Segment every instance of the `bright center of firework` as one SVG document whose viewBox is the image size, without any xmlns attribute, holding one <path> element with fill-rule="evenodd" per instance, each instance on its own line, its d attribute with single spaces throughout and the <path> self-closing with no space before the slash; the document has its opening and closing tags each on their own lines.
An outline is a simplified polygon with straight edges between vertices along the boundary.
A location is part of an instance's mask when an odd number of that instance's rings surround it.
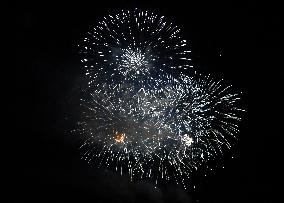
<svg viewBox="0 0 284 203">
<path fill-rule="evenodd" d="M 145 56 L 142 54 L 140 50 L 139 50 L 136 52 L 135 52 L 131 50 L 126 50 L 126 53 L 123 54 L 124 62 L 128 67 L 135 67 L 145 65 L 147 64 L 147 61 L 145 60 Z"/>
<path fill-rule="evenodd" d="M 148 59 L 149 61 L 149 56 L 146 57 L 146 54 L 141 51 L 141 50 L 137 48 L 134 50 L 130 48 L 126 49 L 123 49 L 123 52 L 119 61 L 120 61 L 119 68 L 118 68 L 120 72 L 124 75 L 135 74 L 140 74 L 140 73 L 144 74 L 149 72 L 149 64 Z"/>
<path fill-rule="evenodd" d="M 184 142 L 185 145 L 190 146 L 193 144 L 193 138 L 186 134 L 181 138 L 182 142 Z"/>
</svg>

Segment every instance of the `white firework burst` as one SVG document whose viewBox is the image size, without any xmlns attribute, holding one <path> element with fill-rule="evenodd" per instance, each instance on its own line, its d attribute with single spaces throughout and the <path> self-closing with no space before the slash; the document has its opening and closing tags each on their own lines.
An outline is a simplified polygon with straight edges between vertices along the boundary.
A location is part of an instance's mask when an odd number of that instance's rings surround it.
<svg viewBox="0 0 284 203">
<path fill-rule="evenodd" d="M 105 81 L 106 77 L 108 81 L 135 80 L 142 77 L 146 78 L 155 76 L 161 72 L 168 69 L 177 69 L 184 70 L 193 67 L 191 63 L 190 50 L 186 42 L 182 37 L 178 27 L 166 21 L 163 16 L 158 16 L 152 12 L 135 10 L 131 11 L 123 11 L 117 14 L 104 17 L 93 30 L 89 32 L 85 38 L 83 43 L 79 45 L 83 56 L 82 62 L 85 63 L 86 73 L 89 77 L 89 84 Z M 144 79 L 139 82 L 144 82 Z"/>
<path fill-rule="evenodd" d="M 86 109 L 79 129 L 85 140 L 82 146 L 85 152 L 84 158 L 89 161 L 94 159 L 109 166 L 115 166 L 116 170 L 127 171 L 132 177 L 150 178 L 156 181 L 169 180 L 171 176 L 178 182 L 184 183 L 184 179 L 189 177 L 192 171 L 211 158 L 220 156 L 224 147 L 230 148 L 230 141 L 238 131 L 237 124 L 240 119 L 241 109 L 237 108 L 237 103 L 240 98 L 237 94 L 230 94 L 229 87 L 223 88 L 219 82 L 214 82 L 208 78 L 195 80 L 191 77 L 183 76 L 179 81 L 172 79 L 165 87 L 158 89 L 139 89 L 137 92 L 132 84 L 127 84 L 112 86 L 107 85 L 92 92 L 92 97 L 82 102 Z"/>
<path fill-rule="evenodd" d="M 231 93 L 230 88 L 223 85 L 221 81 L 216 82 L 209 76 L 205 77 L 196 74 L 192 71 L 189 76 L 181 72 L 177 77 L 173 76 L 172 69 L 186 69 L 192 66 L 190 61 L 188 48 L 185 42 L 181 37 L 177 27 L 152 13 L 136 10 L 132 11 L 123 11 L 119 14 L 106 16 L 93 31 L 89 33 L 82 46 L 83 61 L 88 78 L 88 86 L 82 99 L 83 112 L 77 131 L 83 137 L 83 143 L 81 147 L 84 153 L 83 158 L 89 162 L 94 161 L 99 165 L 105 165 L 121 172 L 126 172 L 130 174 L 131 179 L 140 178 L 153 179 L 156 183 L 172 179 L 186 187 L 185 180 L 203 163 L 222 154 L 223 149 L 231 147 L 232 140 L 238 132 L 238 124 L 242 110 L 238 107 L 239 95 Z"/>
</svg>

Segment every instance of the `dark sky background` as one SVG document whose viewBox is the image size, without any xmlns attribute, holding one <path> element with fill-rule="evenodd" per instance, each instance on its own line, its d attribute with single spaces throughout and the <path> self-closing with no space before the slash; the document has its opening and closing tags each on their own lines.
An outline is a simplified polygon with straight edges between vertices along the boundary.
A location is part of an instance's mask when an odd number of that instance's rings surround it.
<svg viewBox="0 0 284 203">
<path fill-rule="evenodd" d="M 16 21 L 13 25 L 16 29 L 14 41 L 16 41 L 13 80 L 8 82 L 12 88 L 11 114 L 9 136 L 14 144 L 7 144 L 9 159 L 9 199 L 16 202 L 30 201 L 43 202 L 68 201 L 72 200 L 94 202 L 202 202 L 273 202 L 274 194 L 274 186 L 270 180 L 275 179 L 274 158 L 267 152 L 272 150 L 271 141 L 275 135 L 264 130 L 267 118 L 263 117 L 256 126 L 250 121 L 250 129 L 248 118 L 257 104 L 253 101 L 248 108 L 248 98 L 261 92 L 262 98 L 261 103 L 269 99 L 262 94 L 274 94 L 266 90 L 261 77 L 271 75 L 265 71 L 267 67 L 273 70 L 273 60 L 265 60 L 275 57 L 273 47 L 279 34 L 280 19 L 277 12 L 267 5 L 260 5 L 255 2 L 237 3 L 195 3 L 176 1 L 120 1 L 115 3 L 108 0 L 100 2 L 86 3 L 81 2 L 64 4 L 14 4 Z M 216 163 L 216 168 L 210 173 L 202 170 L 192 179 L 197 188 L 193 191 L 186 191 L 174 184 L 157 188 L 150 182 L 131 183 L 127 176 L 121 176 L 109 171 L 97 169 L 81 160 L 76 136 L 68 133 L 76 121 L 76 108 L 78 104 L 78 92 L 83 72 L 76 45 L 83 39 L 85 33 L 96 24 L 98 18 L 112 10 L 116 11 L 120 8 L 135 8 L 152 9 L 172 20 L 180 26 L 193 51 L 193 62 L 196 68 L 203 72 L 212 74 L 218 78 L 223 78 L 234 86 L 236 90 L 243 92 L 243 107 L 248 110 L 241 125 L 241 131 L 239 141 L 233 148 L 232 152 L 228 152 L 223 160 Z M 260 111 L 267 112 L 268 107 L 264 105 Z M 233 155 L 235 159 L 229 159 Z"/>
</svg>

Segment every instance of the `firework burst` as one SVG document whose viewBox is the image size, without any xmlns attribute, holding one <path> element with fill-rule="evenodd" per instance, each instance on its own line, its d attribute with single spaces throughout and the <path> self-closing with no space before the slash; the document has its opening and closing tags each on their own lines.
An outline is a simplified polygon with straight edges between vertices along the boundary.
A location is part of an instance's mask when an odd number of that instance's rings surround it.
<svg viewBox="0 0 284 203">
<path fill-rule="evenodd" d="M 179 34 L 180 30 L 171 23 L 167 23 L 163 18 L 152 13 L 135 10 L 133 11 L 123 11 L 119 14 L 106 16 L 93 31 L 89 33 L 80 46 L 89 86 L 85 90 L 81 102 L 84 110 L 77 131 L 83 137 L 83 143 L 81 147 L 84 153 L 83 158 L 89 162 L 94 161 L 99 165 L 105 165 L 122 173 L 126 172 L 130 174 L 131 179 L 141 178 L 153 180 L 157 183 L 161 181 L 172 179 L 186 187 L 185 180 L 203 163 L 222 154 L 223 147 L 230 148 L 232 139 L 238 132 L 238 124 L 242 110 L 238 107 L 239 95 L 231 93 L 230 87 L 224 86 L 221 81 L 216 82 L 209 76 L 205 77 L 191 72 L 189 76 L 181 72 L 176 78 L 171 74 L 172 69 L 186 69 L 192 66 L 190 62 L 188 47 Z"/>
<path fill-rule="evenodd" d="M 192 68 L 190 53 L 191 52 L 186 42 L 182 37 L 178 27 L 166 21 L 163 16 L 161 17 L 151 12 L 145 11 L 140 11 L 136 9 L 132 11 L 123 11 L 117 14 L 104 17 L 92 31 L 88 32 L 83 43 L 79 45 L 83 57 L 82 61 L 86 69 L 86 73 L 89 77 L 89 85 L 93 84 L 112 81 L 116 83 L 123 80 L 145 83 L 150 77 L 155 78 L 163 72 L 169 72 L 169 69 L 177 69 L 184 70 Z"/>
</svg>

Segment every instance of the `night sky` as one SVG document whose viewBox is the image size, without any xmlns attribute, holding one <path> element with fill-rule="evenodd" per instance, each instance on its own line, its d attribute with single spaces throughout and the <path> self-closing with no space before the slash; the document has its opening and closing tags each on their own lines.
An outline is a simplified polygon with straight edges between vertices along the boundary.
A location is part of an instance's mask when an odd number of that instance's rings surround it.
<svg viewBox="0 0 284 203">
<path fill-rule="evenodd" d="M 277 12 L 272 12 L 269 7 L 252 2 L 240 3 L 181 3 L 181 1 L 131 1 L 112 2 L 108 1 L 85 3 L 81 2 L 66 4 L 15 4 L 14 9 L 16 21 L 13 25 L 16 31 L 14 40 L 16 44 L 12 70 L 14 75 L 8 83 L 14 90 L 10 91 L 12 108 L 9 119 L 11 125 L 7 135 L 11 140 L 7 146 L 9 172 L 8 179 L 9 192 L 8 200 L 19 202 L 30 200 L 41 202 L 68 201 L 72 200 L 94 202 L 207 202 L 274 202 L 274 189 L 270 179 L 275 178 L 274 159 L 268 152 L 275 148 L 269 144 L 278 136 L 266 130 L 268 117 L 263 116 L 269 107 L 262 105 L 258 118 L 259 122 L 255 125 L 250 117 L 250 129 L 248 118 L 259 104 L 251 99 L 254 94 L 261 95 L 261 104 L 268 100 L 266 94 L 274 94 L 265 89 L 262 78 L 271 76 L 265 67 L 273 71 L 274 63 L 266 59 L 275 57 L 272 45 L 277 43 L 279 20 Z M 83 38 L 85 33 L 95 25 L 97 21 L 109 11 L 115 11 L 120 8 L 136 8 L 134 7 L 153 10 L 173 21 L 181 28 L 185 37 L 192 48 L 194 65 L 200 72 L 213 74 L 217 78 L 223 78 L 237 90 L 243 92 L 242 106 L 247 112 L 240 126 L 240 138 L 231 151 L 226 153 L 223 159 L 211 164 L 216 166 L 211 174 L 202 169 L 195 175 L 192 181 L 196 187 L 194 191 L 184 191 L 181 187 L 169 184 L 156 189 L 152 182 L 131 183 L 127 176 L 121 176 L 111 171 L 97 168 L 80 159 L 79 138 L 69 132 L 74 126 L 78 114 L 77 109 L 79 102 L 78 92 L 84 71 L 78 53 L 77 45 Z M 249 96 L 251 101 L 249 109 L 248 100 Z"/>
</svg>

